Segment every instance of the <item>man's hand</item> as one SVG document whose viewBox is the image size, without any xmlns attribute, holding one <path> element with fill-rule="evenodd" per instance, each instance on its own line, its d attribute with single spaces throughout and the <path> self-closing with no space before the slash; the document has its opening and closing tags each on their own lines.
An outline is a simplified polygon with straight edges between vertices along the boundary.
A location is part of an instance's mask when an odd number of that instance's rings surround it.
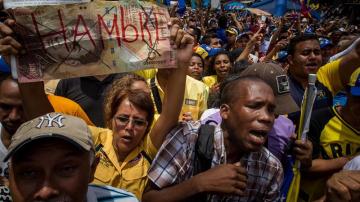
<svg viewBox="0 0 360 202">
<path fill-rule="evenodd" d="M 220 92 L 220 83 L 217 83 L 213 85 L 210 89 L 210 93 L 216 93 Z"/>
<path fill-rule="evenodd" d="M 21 44 L 14 39 L 11 35 L 13 34 L 13 30 L 11 28 L 15 23 L 16 22 L 12 19 L 6 19 L 4 23 L 0 23 L 0 55 L 6 56 L 9 55 L 15 55 L 19 53 L 21 48 Z"/>
<path fill-rule="evenodd" d="M 293 153 L 296 159 L 300 161 L 301 165 L 301 167 L 306 169 L 311 167 L 312 165 L 312 153 L 313 149 L 311 141 L 307 140 L 305 142 L 302 140 L 295 140 L 294 143 Z M 296 135 L 293 135 L 292 138 L 296 138 Z"/>
<path fill-rule="evenodd" d="M 187 112 L 183 114 L 182 115 L 182 121 L 185 122 L 193 121 L 192 115 L 191 112 Z"/>
<path fill-rule="evenodd" d="M 194 38 L 190 35 L 185 32 L 184 30 L 180 29 L 180 27 L 178 23 L 179 21 L 175 19 L 173 21 L 172 19 L 172 24 L 170 32 L 170 44 L 172 49 L 176 50 L 176 54 L 178 67 L 184 67 L 188 68 L 189 64 L 190 64 L 190 60 L 192 56 L 193 50 L 192 50 L 194 42 Z"/>
<path fill-rule="evenodd" d="M 327 181 L 326 186 L 326 196 L 324 201 L 327 202 L 351 202 L 360 201 L 360 171 L 341 171 L 338 173 L 336 173 Z"/>
<path fill-rule="evenodd" d="M 196 187 L 202 192 L 209 192 L 224 193 L 229 194 L 244 195 L 245 193 L 247 182 L 247 178 L 246 169 L 240 165 L 240 162 L 235 164 L 226 164 L 217 166 L 207 171 L 194 176 L 196 183 Z"/>
<path fill-rule="evenodd" d="M 279 51 L 286 47 L 288 44 L 288 40 L 287 39 L 283 39 L 283 40 L 278 41 L 274 48 L 275 48 L 276 51 Z"/>
</svg>

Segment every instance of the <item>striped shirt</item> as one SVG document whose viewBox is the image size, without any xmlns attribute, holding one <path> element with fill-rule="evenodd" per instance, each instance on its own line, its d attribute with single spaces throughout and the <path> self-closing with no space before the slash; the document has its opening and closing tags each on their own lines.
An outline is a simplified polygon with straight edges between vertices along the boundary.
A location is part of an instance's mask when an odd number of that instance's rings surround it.
<svg viewBox="0 0 360 202">
<path fill-rule="evenodd" d="M 180 183 L 187 180 L 193 176 L 193 162 L 195 151 L 195 146 L 198 134 L 198 130 L 201 125 L 200 122 L 187 122 L 178 126 L 169 133 L 154 160 L 148 174 L 149 179 L 156 185 L 161 188 Z M 240 161 L 242 165 L 246 167 L 248 177 L 247 181 L 246 196 L 208 194 L 208 201 L 279 201 L 281 187 L 283 179 L 283 170 L 281 164 L 278 159 L 263 147 L 260 151 L 244 154 Z M 223 133 L 221 127 L 217 126 L 214 133 L 214 155 L 212 161 L 212 167 L 226 163 L 226 153 L 224 144 Z"/>
</svg>

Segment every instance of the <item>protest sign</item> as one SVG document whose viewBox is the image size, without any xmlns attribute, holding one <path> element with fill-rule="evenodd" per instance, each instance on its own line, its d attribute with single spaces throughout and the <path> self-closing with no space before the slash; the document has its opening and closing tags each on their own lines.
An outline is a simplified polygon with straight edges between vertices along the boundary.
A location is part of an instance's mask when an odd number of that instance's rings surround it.
<svg viewBox="0 0 360 202">
<path fill-rule="evenodd" d="M 5 9 L 12 8 L 29 6 L 33 6 L 50 5 L 55 5 L 66 4 L 81 3 L 90 2 L 90 0 L 5 0 L 4 3 L 4 7 Z"/>
<path fill-rule="evenodd" d="M 12 9 L 11 11 L 17 22 L 14 28 L 17 38 L 27 53 L 17 56 L 17 64 L 20 83 L 43 80 L 75 77 L 106 74 L 120 72 L 131 71 L 148 68 L 170 68 L 175 67 L 175 59 L 174 52 L 170 47 L 168 23 L 170 19 L 167 9 L 149 2 L 127 1 L 95 1 L 87 3 L 58 5 L 54 6 L 44 6 L 17 8 Z"/>
</svg>

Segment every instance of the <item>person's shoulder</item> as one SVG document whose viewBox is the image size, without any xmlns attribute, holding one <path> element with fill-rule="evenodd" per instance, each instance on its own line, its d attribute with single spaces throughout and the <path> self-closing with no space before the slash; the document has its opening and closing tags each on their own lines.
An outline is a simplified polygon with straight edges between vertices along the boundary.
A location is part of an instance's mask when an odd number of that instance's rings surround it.
<svg viewBox="0 0 360 202">
<path fill-rule="evenodd" d="M 202 78 L 202 80 L 207 86 L 212 87 L 210 86 L 215 84 L 217 80 L 217 76 L 216 75 L 212 75 L 210 76 L 206 76 Z"/>
<path fill-rule="evenodd" d="M 91 184 L 88 186 L 87 201 L 91 201 L 106 202 L 104 201 L 111 202 L 138 202 L 138 200 L 135 196 L 135 195 L 131 193 L 121 189 L 116 188 L 109 186 L 103 186 Z"/>
<path fill-rule="evenodd" d="M 77 116 L 77 114 L 76 113 L 80 110 L 78 109 L 82 109 L 80 105 L 74 101 L 65 97 L 54 95 L 48 94 L 47 96 L 50 103 L 53 107 L 55 111 L 55 112 L 59 112 L 75 116 Z"/>
<path fill-rule="evenodd" d="M 335 116 L 334 109 L 335 108 L 327 107 L 325 108 L 323 108 L 315 110 L 314 111 L 311 117 L 311 122 L 320 122 L 324 124 L 328 122 L 331 118 Z"/>
<path fill-rule="evenodd" d="M 48 94 L 48 96 L 47 94 L 49 100 L 52 105 L 56 103 L 56 104 L 61 103 L 63 107 L 64 105 L 67 106 L 78 107 L 79 105 L 75 102 L 65 97 L 61 96 Z M 56 110 L 55 108 L 54 110 Z"/>
<path fill-rule="evenodd" d="M 173 128 L 172 132 L 169 132 L 175 134 L 177 133 L 182 132 L 182 134 L 187 135 L 197 133 L 201 125 L 201 122 L 199 121 L 189 121 L 187 122 L 179 122 L 176 127 Z"/>
<path fill-rule="evenodd" d="M 94 142 L 95 146 L 97 144 L 104 144 L 111 139 L 112 135 L 113 132 L 109 129 L 103 128 L 92 126 L 88 126 L 91 132 Z"/>
<path fill-rule="evenodd" d="M 201 81 L 195 79 L 189 76 L 186 76 L 186 84 L 187 86 L 192 88 L 193 90 L 193 87 L 196 87 L 202 90 L 207 89 L 207 85 L 205 85 L 205 83 Z"/>
<path fill-rule="evenodd" d="M 62 79 L 58 82 L 57 88 L 70 88 L 77 87 L 80 83 L 81 79 L 78 77 L 74 78 Z"/>
</svg>

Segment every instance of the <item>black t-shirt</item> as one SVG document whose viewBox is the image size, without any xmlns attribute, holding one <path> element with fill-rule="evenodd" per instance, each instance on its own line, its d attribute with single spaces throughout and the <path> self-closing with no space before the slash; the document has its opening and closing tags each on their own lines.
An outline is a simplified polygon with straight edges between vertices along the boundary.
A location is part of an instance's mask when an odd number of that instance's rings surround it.
<svg viewBox="0 0 360 202">
<path fill-rule="evenodd" d="M 83 109 L 87 114 L 91 120 L 96 126 L 101 127 L 105 127 L 104 120 L 103 107 L 104 97 L 106 93 L 107 89 L 114 80 L 124 75 L 125 74 L 112 74 L 107 77 L 102 81 L 100 81 L 94 77 L 89 77 L 73 78 L 61 80 L 58 84 L 56 89 L 55 94 L 61 96 L 68 98 L 78 103 Z"/>
</svg>

